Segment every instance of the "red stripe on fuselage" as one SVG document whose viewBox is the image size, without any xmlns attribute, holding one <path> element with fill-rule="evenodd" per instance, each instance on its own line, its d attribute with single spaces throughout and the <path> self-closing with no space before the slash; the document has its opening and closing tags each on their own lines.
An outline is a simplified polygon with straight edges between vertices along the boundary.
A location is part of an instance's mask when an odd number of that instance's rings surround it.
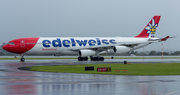
<svg viewBox="0 0 180 95">
<path fill-rule="evenodd" d="M 5 49 L 5 50 L 13 53 L 22 54 L 28 51 L 33 48 L 36 44 L 39 38 L 40 37 L 36 38 L 24 38 L 16 39 L 8 42 L 11 43 L 15 43 L 13 44 L 6 44 L 4 47 L 3 45 L 3 49 Z"/>
</svg>

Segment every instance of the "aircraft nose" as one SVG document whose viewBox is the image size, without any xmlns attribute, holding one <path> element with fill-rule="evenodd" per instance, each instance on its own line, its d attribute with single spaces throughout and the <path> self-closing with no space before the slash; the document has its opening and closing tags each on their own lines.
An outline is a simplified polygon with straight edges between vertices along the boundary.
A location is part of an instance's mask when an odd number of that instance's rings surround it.
<svg viewBox="0 0 180 95">
<path fill-rule="evenodd" d="M 16 53 L 17 52 L 16 47 L 17 46 L 13 46 L 11 45 L 7 44 L 3 46 L 3 49 L 9 52 Z"/>
<path fill-rule="evenodd" d="M 3 47 L 4 50 L 8 51 L 8 47 L 9 46 L 5 45 Z"/>
<path fill-rule="evenodd" d="M 7 44 L 3 46 L 3 49 L 10 52 L 12 51 L 12 48 Z"/>
</svg>

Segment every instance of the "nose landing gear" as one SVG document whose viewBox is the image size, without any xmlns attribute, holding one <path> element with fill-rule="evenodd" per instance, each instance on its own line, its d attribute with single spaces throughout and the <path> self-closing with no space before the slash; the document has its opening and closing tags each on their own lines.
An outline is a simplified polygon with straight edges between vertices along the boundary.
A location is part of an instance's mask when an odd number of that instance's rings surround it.
<svg viewBox="0 0 180 95">
<path fill-rule="evenodd" d="M 22 57 L 20 60 L 22 62 L 26 61 L 24 60 L 26 59 Z"/>
<path fill-rule="evenodd" d="M 25 61 L 24 55 L 21 55 L 21 57 L 20 61 L 23 62 Z"/>
</svg>

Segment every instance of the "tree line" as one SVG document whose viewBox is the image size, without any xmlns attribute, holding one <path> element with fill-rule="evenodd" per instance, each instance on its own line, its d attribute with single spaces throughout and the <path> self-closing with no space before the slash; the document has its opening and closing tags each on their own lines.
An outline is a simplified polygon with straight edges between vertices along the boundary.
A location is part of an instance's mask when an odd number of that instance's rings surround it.
<svg viewBox="0 0 180 95">
<path fill-rule="evenodd" d="M 176 51 L 172 52 L 173 51 L 169 52 L 163 52 L 162 54 L 162 51 L 157 51 L 153 50 L 149 52 L 147 51 L 143 52 L 133 51 L 130 53 L 137 56 L 144 56 L 142 55 L 147 56 L 161 56 L 163 54 L 165 56 L 180 56 L 180 51 Z"/>
</svg>

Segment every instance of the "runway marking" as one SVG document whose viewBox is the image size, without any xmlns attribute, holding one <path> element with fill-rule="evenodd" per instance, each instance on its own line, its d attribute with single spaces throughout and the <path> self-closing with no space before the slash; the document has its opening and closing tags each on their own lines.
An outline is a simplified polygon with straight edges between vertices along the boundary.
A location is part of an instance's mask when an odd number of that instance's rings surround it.
<svg viewBox="0 0 180 95">
<path fill-rule="evenodd" d="M 165 94 L 166 95 L 168 95 L 178 92 L 178 90 L 176 91 Z"/>
</svg>

